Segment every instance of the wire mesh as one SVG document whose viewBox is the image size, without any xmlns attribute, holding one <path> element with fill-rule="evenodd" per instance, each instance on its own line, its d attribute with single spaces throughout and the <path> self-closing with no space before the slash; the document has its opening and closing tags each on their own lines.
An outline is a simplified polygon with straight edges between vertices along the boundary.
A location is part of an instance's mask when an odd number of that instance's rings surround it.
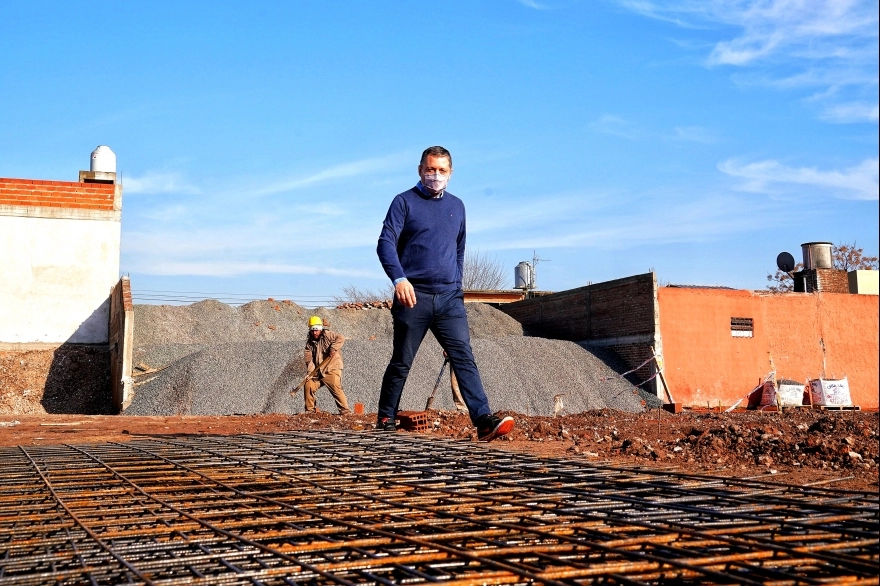
<svg viewBox="0 0 880 586">
<path fill-rule="evenodd" d="M 878 583 L 878 495 L 684 474 L 678 471 L 617 468 L 503 452 L 478 444 L 411 435 L 322 431 L 240 436 L 156 437 L 125 443 L 4 448 L 0 452 L 0 584 L 413 584 L 442 582 L 446 584 L 654 584 L 671 583 L 812 584 L 833 582 Z"/>
</svg>

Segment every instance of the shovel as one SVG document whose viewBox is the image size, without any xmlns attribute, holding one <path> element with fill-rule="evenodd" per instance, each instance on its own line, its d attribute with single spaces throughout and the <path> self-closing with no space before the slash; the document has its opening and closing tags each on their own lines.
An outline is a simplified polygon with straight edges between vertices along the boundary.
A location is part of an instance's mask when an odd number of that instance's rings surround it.
<svg viewBox="0 0 880 586">
<path fill-rule="evenodd" d="M 436 392 L 440 384 L 446 366 L 450 359 L 445 358 L 435 383 L 434 387 L 430 396 L 427 400 L 425 410 L 431 410 Z"/>
<path fill-rule="evenodd" d="M 327 365 L 332 357 L 328 355 L 316 368 L 309 373 L 297 387 L 290 392 L 291 396 L 295 395 L 305 384 L 308 380 L 318 374 L 321 369 L 326 365 Z"/>
</svg>

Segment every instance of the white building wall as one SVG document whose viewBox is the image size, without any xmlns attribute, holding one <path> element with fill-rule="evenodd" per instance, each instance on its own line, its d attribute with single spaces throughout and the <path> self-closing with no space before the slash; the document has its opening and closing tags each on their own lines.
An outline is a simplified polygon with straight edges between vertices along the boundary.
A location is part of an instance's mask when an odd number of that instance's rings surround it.
<svg viewBox="0 0 880 586">
<path fill-rule="evenodd" d="M 91 219 L 0 215 L 0 343 L 108 343 L 109 294 L 119 277 L 121 226 L 117 213 L 113 219 Z"/>
</svg>

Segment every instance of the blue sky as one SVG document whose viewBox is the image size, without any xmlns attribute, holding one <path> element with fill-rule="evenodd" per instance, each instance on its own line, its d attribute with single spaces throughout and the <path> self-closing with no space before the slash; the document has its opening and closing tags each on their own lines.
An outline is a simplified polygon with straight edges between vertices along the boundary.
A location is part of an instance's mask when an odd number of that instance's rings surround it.
<svg viewBox="0 0 880 586">
<path fill-rule="evenodd" d="M 116 152 L 124 189 L 121 271 L 131 274 L 134 289 L 234 293 L 326 300 L 349 285 L 378 290 L 387 284 L 374 248 L 390 199 L 415 183 L 420 150 L 436 143 L 452 150 L 456 170 L 448 188 L 466 202 L 470 248 L 493 256 L 510 268 L 538 253 L 538 288 L 557 291 L 656 269 L 660 281 L 763 289 L 780 250 L 800 256 L 800 243 L 811 241 L 853 242 L 878 253 L 878 1 L 824 0 L 492 0 L 427 4 L 376 0 L 372 2 L 6 2 L 0 11 L 0 176 L 74 180 L 97 145 L 107 144 Z"/>
</svg>

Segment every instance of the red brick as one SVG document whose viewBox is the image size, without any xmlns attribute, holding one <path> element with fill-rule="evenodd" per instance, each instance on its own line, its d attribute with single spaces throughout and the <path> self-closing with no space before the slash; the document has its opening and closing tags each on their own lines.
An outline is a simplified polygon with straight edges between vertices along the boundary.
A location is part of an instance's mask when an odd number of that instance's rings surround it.
<svg viewBox="0 0 880 586">
<path fill-rule="evenodd" d="M 8 205 L 54 207 L 80 209 L 101 209 L 112 210 L 115 193 L 115 186 L 111 184 L 98 184 L 45 180 L 6 178 L 0 178 L 0 203 Z"/>
</svg>

